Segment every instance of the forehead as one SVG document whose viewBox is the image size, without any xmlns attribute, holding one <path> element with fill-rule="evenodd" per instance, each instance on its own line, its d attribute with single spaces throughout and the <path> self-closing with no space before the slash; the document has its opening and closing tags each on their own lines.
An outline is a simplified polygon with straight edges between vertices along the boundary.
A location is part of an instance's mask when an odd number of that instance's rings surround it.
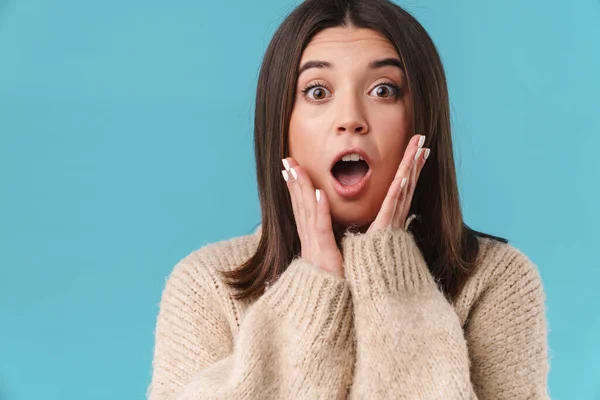
<svg viewBox="0 0 600 400">
<path fill-rule="evenodd" d="M 308 44 L 304 50 L 301 58 L 301 62 L 313 59 L 342 59 L 346 58 L 355 61 L 357 57 L 368 59 L 375 57 L 379 58 L 384 57 L 399 57 L 397 52 L 387 38 L 375 30 L 360 28 L 337 27 L 326 29 L 316 34 Z"/>
</svg>

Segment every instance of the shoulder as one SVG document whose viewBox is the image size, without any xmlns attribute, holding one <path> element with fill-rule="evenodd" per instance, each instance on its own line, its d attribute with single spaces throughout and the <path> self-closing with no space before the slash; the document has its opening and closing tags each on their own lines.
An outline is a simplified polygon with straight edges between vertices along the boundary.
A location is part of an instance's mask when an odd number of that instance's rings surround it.
<svg viewBox="0 0 600 400">
<path fill-rule="evenodd" d="M 489 238 L 479 238 L 480 246 L 479 255 L 479 263 L 478 268 L 474 274 L 474 278 L 484 278 L 490 284 L 509 281 L 512 282 L 535 283 L 541 285 L 541 277 L 539 269 L 535 262 L 519 248 L 510 243 L 505 243 Z"/>
<path fill-rule="evenodd" d="M 242 264 L 253 256 L 260 239 L 260 230 L 251 234 L 205 244 L 188 254 L 177 262 L 166 279 L 165 292 L 170 292 L 175 290 L 179 292 L 183 291 L 189 293 L 199 294 L 197 290 L 200 287 L 211 288 L 220 292 L 223 285 L 220 276 L 220 271 L 232 270 Z"/>
<path fill-rule="evenodd" d="M 234 269 L 254 255 L 260 239 L 260 230 L 251 234 L 206 244 L 195 250 L 182 259 L 179 263 L 196 265 L 201 264 L 212 270 L 229 270 Z"/>
<path fill-rule="evenodd" d="M 536 312 L 544 311 L 546 298 L 539 268 L 536 263 L 519 248 L 509 243 L 505 243 L 489 238 L 479 238 L 480 246 L 477 268 L 469 278 L 455 303 L 458 312 L 464 322 L 474 307 L 483 308 L 493 310 L 523 308 Z"/>
</svg>

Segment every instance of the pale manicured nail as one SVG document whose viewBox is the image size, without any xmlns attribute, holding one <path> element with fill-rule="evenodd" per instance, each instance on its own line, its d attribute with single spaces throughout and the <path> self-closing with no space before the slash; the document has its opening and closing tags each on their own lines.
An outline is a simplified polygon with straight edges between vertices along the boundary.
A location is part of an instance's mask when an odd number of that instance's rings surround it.
<svg viewBox="0 0 600 400">
<path fill-rule="evenodd" d="M 288 170 L 290 169 L 290 165 L 288 161 L 286 160 L 288 159 L 282 159 L 282 162 L 285 169 Z"/>
<path fill-rule="evenodd" d="M 430 149 L 428 147 L 425 152 L 424 158 L 425 158 L 426 161 L 427 159 L 428 158 L 430 153 Z"/>
<path fill-rule="evenodd" d="M 404 177 L 401 182 L 401 189 L 406 185 L 407 179 L 408 178 Z"/>
<path fill-rule="evenodd" d="M 422 148 L 419 148 L 416 153 L 414 159 L 416 161 L 420 155 L 422 151 Z"/>
<path fill-rule="evenodd" d="M 421 136 L 418 143 L 418 147 L 421 148 L 422 148 L 425 142 L 426 137 L 424 136 L 426 135 L 421 135 Z"/>
<path fill-rule="evenodd" d="M 289 170 L 291 173 L 294 180 L 297 180 L 297 174 L 294 168 L 290 168 Z"/>
<path fill-rule="evenodd" d="M 319 202 L 321 198 L 320 190 L 318 189 L 316 189 L 315 193 L 317 202 Z"/>
<path fill-rule="evenodd" d="M 283 177 L 286 182 L 289 180 L 289 176 L 287 171 L 285 170 L 280 171 L 282 172 Z"/>
</svg>

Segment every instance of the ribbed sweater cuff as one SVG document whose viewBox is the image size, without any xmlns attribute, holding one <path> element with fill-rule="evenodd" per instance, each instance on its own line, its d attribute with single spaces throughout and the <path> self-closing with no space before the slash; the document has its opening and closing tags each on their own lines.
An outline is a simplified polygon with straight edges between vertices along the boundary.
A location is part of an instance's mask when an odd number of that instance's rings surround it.
<svg viewBox="0 0 600 400">
<path fill-rule="evenodd" d="M 353 299 L 357 300 L 392 293 L 402 295 L 437 288 L 434 280 L 411 233 L 402 229 L 394 229 L 390 228 L 362 234 L 347 233 L 342 242 L 345 274 L 352 294 Z"/>
<path fill-rule="evenodd" d="M 353 323 L 352 318 L 352 305 L 349 287 L 345 279 L 334 275 L 323 270 L 311 263 L 301 258 L 293 260 L 286 270 L 279 278 L 265 293 L 265 301 L 271 305 L 273 310 L 282 321 L 288 322 L 311 340 L 320 340 L 338 345 L 345 346 L 349 338 L 349 333 Z"/>
</svg>

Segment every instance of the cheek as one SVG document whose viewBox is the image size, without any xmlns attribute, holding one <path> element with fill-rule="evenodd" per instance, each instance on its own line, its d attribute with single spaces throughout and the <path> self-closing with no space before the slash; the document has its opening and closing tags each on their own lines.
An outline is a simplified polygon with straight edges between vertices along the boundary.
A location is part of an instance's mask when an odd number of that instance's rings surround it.
<svg viewBox="0 0 600 400">
<path fill-rule="evenodd" d="M 383 200 L 396 173 L 404 155 L 405 150 L 412 136 L 412 126 L 406 113 L 397 112 L 381 115 L 377 121 L 377 125 L 374 130 L 373 139 L 376 143 L 376 147 L 378 150 L 378 162 L 373 174 L 372 201 L 379 206 Z"/>
<path fill-rule="evenodd" d="M 324 131 L 323 124 L 320 119 L 310 115 L 305 111 L 301 105 L 293 110 L 290 120 L 288 144 L 289 146 L 289 156 L 293 157 L 300 165 L 308 169 L 311 162 L 315 160 L 315 155 L 321 151 L 323 137 L 319 133 Z"/>
<path fill-rule="evenodd" d="M 303 120 L 297 113 L 293 113 L 290 120 L 288 140 L 288 145 L 289 155 L 297 160 L 299 155 L 301 156 L 305 152 L 305 148 L 308 144 L 306 137 L 301 133 L 306 131 Z"/>
<path fill-rule="evenodd" d="M 376 132 L 373 136 L 376 141 L 376 145 L 379 150 L 380 160 L 385 168 L 397 168 L 404 154 L 406 148 L 413 134 L 412 129 L 412 123 L 408 113 L 401 111 L 400 112 L 388 113 L 377 120 L 377 126 L 374 132 Z"/>
</svg>

